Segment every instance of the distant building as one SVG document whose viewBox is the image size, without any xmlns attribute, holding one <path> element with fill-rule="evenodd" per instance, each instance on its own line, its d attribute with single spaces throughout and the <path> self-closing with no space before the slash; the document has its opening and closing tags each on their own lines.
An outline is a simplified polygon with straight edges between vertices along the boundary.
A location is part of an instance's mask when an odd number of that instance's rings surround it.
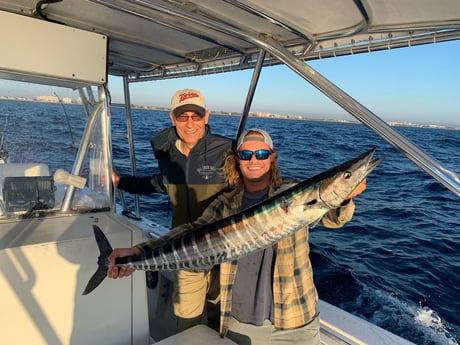
<svg viewBox="0 0 460 345">
<path fill-rule="evenodd" d="M 38 96 L 34 98 L 36 99 L 35 100 L 42 102 L 47 102 L 58 103 L 59 101 L 58 97 L 54 96 Z"/>
</svg>

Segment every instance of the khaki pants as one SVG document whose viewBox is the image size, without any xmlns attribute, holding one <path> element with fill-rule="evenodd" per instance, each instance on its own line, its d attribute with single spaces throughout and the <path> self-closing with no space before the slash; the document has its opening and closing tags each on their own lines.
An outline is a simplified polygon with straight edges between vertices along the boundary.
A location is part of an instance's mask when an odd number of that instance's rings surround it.
<svg viewBox="0 0 460 345">
<path fill-rule="evenodd" d="M 220 307 L 219 274 L 220 273 L 219 266 L 215 266 L 209 271 L 194 271 L 184 270 L 176 271 L 174 289 L 174 313 L 178 318 L 177 333 L 201 323 L 205 302 L 206 300 L 206 313 L 209 326 L 217 331 L 219 330 Z"/>
<path fill-rule="evenodd" d="M 266 320 L 262 326 L 254 326 L 256 325 L 242 323 L 232 317 L 229 323 L 229 330 L 227 334 L 227 337 L 240 345 L 283 345 L 287 344 L 294 345 L 320 345 L 320 325 L 319 316 L 318 316 L 306 325 L 295 329 L 281 330 L 275 329 L 269 320 Z"/>
</svg>

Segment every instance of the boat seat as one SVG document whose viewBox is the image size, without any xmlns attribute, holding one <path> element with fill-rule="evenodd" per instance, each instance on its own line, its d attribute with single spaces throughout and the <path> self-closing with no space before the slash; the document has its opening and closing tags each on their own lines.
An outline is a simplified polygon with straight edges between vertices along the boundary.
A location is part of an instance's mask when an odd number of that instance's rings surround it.
<svg viewBox="0 0 460 345">
<path fill-rule="evenodd" d="M 2 190 L 4 182 L 5 177 L 10 177 L 33 176 L 50 176 L 49 169 L 47 165 L 42 163 L 5 163 L 0 165 L 0 199 L 3 194 Z"/>
<path fill-rule="evenodd" d="M 39 201 L 51 208 L 54 206 L 54 186 L 53 179 L 46 164 L 36 163 L 6 163 L 0 165 L 0 201 L 3 203 L 2 208 L 7 212 L 11 212 L 29 210 Z"/>
</svg>

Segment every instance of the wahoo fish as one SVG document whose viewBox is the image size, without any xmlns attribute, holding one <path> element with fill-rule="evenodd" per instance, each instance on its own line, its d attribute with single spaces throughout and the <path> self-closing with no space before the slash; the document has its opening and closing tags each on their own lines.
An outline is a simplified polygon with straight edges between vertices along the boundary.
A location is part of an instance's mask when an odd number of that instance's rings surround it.
<svg viewBox="0 0 460 345">
<path fill-rule="evenodd" d="M 125 266 L 136 270 L 155 271 L 167 271 L 185 269 L 208 269 L 214 265 L 239 258 L 252 252 L 269 247 L 303 227 L 316 225 L 328 211 L 340 207 L 350 194 L 385 157 L 371 159 L 376 149 L 373 148 L 366 153 L 281 191 L 272 197 L 240 212 L 213 223 L 197 227 L 192 224 L 182 225 L 172 229 L 164 236 L 140 244 L 143 254 L 117 258 L 115 265 L 119 267 Z M 94 290 L 105 279 L 109 265 L 108 257 L 113 249 L 101 229 L 93 224 L 96 241 L 100 251 L 97 270 L 88 283 L 83 293 L 84 296 Z"/>
</svg>

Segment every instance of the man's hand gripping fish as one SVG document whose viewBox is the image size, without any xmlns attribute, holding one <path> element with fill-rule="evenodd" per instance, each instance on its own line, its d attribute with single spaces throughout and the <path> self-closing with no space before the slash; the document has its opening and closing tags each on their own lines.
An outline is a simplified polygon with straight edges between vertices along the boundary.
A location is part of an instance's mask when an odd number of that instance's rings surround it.
<svg viewBox="0 0 460 345">
<path fill-rule="evenodd" d="M 372 160 L 375 148 L 340 165 L 299 183 L 252 207 L 214 223 L 196 228 L 191 224 L 182 225 L 173 229 L 165 235 L 155 240 L 140 244 L 143 254 L 117 258 L 115 265 L 119 267 L 125 266 L 136 270 L 157 271 L 164 271 L 184 269 L 206 269 L 226 261 L 237 259 L 257 250 L 269 247 L 307 225 L 314 226 L 329 210 L 338 208 L 366 176 L 382 161 L 383 156 Z M 93 225 L 95 236 L 100 252 L 97 270 L 88 283 L 83 293 L 84 296 L 95 289 L 105 278 L 109 267 L 108 257 L 112 251 L 112 247 L 99 226 Z"/>
</svg>

